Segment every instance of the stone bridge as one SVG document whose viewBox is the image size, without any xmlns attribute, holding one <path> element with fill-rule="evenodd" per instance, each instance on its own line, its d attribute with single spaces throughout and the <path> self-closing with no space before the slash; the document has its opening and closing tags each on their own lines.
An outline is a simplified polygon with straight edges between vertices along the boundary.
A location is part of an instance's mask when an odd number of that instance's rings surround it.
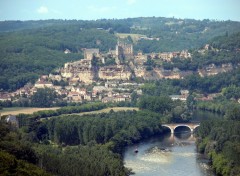
<svg viewBox="0 0 240 176">
<path fill-rule="evenodd" d="M 173 134 L 176 128 L 179 127 L 188 127 L 191 131 L 192 134 L 196 128 L 200 126 L 200 123 L 172 123 L 170 124 L 162 124 L 163 127 L 166 127 L 170 129 L 172 134 Z"/>
</svg>

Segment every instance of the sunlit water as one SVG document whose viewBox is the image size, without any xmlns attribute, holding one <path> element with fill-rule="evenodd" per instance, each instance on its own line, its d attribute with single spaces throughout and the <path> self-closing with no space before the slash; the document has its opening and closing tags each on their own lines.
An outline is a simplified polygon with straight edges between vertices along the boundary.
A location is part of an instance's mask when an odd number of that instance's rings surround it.
<svg viewBox="0 0 240 176">
<path fill-rule="evenodd" d="M 138 144 L 127 148 L 124 154 L 124 158 L 125 166 L 132 169 L 136 176 L 211 176 L 214 174 L 210 172 L 208 165 L 206 164 L 206 160 L 202 159 L 202 156 L 196 152 L 195 139 L 190 133 L 182 133 L 174 135 L 164 135 L 147 140 L 142 142 Z M 137 146 L 138 153 L 135 152 Z"/>
</svg>

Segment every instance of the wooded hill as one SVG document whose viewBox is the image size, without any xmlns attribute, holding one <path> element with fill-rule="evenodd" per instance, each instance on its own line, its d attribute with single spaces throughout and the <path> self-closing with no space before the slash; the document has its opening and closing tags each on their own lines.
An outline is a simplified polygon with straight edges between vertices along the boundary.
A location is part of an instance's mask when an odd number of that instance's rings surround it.
<svg viewBox="0 0 240 176">
<path fill-rule="evenodd" d="M 58 28 L 64 27 L 68 29 L 75 25 L 80 29 L 87 29 L 96 28 L 106 30 L 111 29 L 111 32 L 126 33 L 133 33 L 146 35 L 147 37 L 160 38 L 160 41 L 143 41 L 135 48 L 141 48 L 142 44 L 147 43 L 152 44 L 150 43 L 154 42 L 158 43 L 159 47 L 149 48 L 150 52 L 156 52 L 156 48 L 159 51 L 174 51 L 184 49 L 194 48 L 198 47 L 214 37 L 226 34 L 226 33 L 231 34 L 235 32 L 239 31 L 240 23 L 232 21 L 217 21 L 205 19 L 206 20 L 182 19 L 173 18 L 155 17 L 138 17 L 140 18 L 114 19 L 104 19 L 88 21 L 80 20 L 51 20 L 29 21 L 4 21 L 0 22 L 0 31 L 2 32 L 17 31 L 27 29 L 33 29 L 49 27 Z M 142 48 L 142 49 L 146 50 L 146 48 Z"/>
<path fill-rule="evenodd" d="M 240 61 L 239 48 L 240 50 L 240 32 L 229 35 L 227 34 L 223 36 L 219 36 L 214 38 L 209 41 L 208 46 L 209 44 L 208 49 L 203 49 L 203 47 L 191 51 L 192 56 L 191 60 L 187 59 L 175 58 L 170 62 L 163 63 L 163 67 L 166 69 L 170 69 L 177 68 L 181 70 L 190 70 L 197 71 L 197 69 L 205 67 L 211 64 L 214 64 L 218 66 L 222 64 L 226 64 L 231 63 L 235 66 L 237 66 Z"/>
<path fill-rule="evenodd" d="M 0 22 L 0 48 L 1 52 L 0 57 L 0 90 L 15 90 L 23 86 L 29 81 L 33 82 L 42 74 L 48 74 L 56 68 L 60 67 L 66 62 L 78 60 L 82 58 L 82 48 L 99 48 L 102 52 L 110 49 L 114 49 L 117 42 L 117 38 L 113 33 L 134 33 L 146 35 L 147 37 L 158 38 L 161 40 L 139 40 L 134 46 L 135 51 L 141 50 L 146 53 L 150 52 L 171 51 L 200 47 L 215 36 L 224 35 L 229 35 L 240 30 L 240 23 L 231 21 L 219 21 L 203 20 L 203 21 L 187 19 L 181 19 L 156 17 L 146 18 L 136 18 L 116 20 L 109 20 L 103 19 L 94 21 L 72 20 L 18 21 L 4 21 Z M 71 50 L 71 54 L 64 54 L 65 49 Z M 219 41 L 224 40 L 220 37 Z"/>
<path fill-rule="evenodd" d="M 0 55 L 0 68 L 1 72 L 0 81 L 0 88 L 6 90 L 14 90 L 24 86 L 27 82 L 36 80 L 39 75 L 44 74 L 48 74 L 56 68 L 62 67 L 64 63 L 81 59 L 83 58 L 81 48 L 99 48 L 106 51 L 107 50 L 116 44 L 116 39 L 114 35 L 107 32 L 95 29 L 84 29 L 80 30 L 77 26 L 64 26 L 62 27 L 52 27 L 21 31 L 5 33 L 0 34 L 0 50 L 2 51 Z M 63 54 L 66 48 L 71 50 L 74 53 L 68 54 Z M 101 41 L 101 45 L 97 46 L 96 42 L 97 40 Z"/>
</svg>

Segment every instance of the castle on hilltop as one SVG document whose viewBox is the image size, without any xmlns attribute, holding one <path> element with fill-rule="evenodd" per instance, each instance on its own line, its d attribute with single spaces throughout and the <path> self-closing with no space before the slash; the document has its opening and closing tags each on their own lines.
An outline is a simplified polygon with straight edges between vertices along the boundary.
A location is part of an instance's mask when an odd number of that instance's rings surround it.
<svg viewBox="0 0 240 176">
<path fill-rule="evenodd" d="M 118 44 L 116 46 L 116 53 L 117 59 L 121 61 L 121 60 L 128 59 L 133 57 L 133 46 L 132 44 L 128 44 L 123 42 L 118 41 Z"/>
<path fill-rule="evenodd" d="M 99 50 L 98 48 L 92 48 L 90 49 L 84 49 L 84 59 L 91 60 L 92 60 L 94 56 L 97 57 L 101 56 L 100 55 Z"/>
</svg>

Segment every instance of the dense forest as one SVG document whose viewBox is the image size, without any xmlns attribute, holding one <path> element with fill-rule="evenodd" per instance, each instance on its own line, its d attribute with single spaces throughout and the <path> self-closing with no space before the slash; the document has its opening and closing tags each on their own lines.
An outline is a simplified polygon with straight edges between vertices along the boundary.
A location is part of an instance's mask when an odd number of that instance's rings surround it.
<svg viewBox="0 0 240 176">
<path fill-rule="evenodd" d="M 22 138 L 20 131 L 17 131 L 15 127 L 1 120 L 0 123 L 0 164 L 1 162 L 0 169 L 1 175 L 19 175 L 23 176 L 25 175 L 29 176 L 33 175 L 40 176 L 48 176 L 51 174 L 48 174 L 43 170 L 36 166 L 37 160 L 36 154 L 30 146 L 30 144 L 25 140 L 20 140 L 21 136 Z"/>
<path fill-rule="evenodd" d="M 239 160 L 240 156 L 240 148 L 239 150 L 240 142 L 240 137 L 239 139 L 240 131 L 239 114 L 234 114 L 239 117 L 232 118 L 227 116 L 228 120 L 218 120 L 220 119 L 209 120 L 201 122 L 201 125 L 198 130 L 197 134 L 199 138 L 197 142 L 198 150 L 203 153 L 204 153 L 210 158 L 212 166 L 214 170 L 218 175 L 229 176 L 240 176 L 240 164 Z M 235 110 L 239 113 L 239 109 Z"/>
<path fill-rule="evenodd" d="M 15 90 L 24 86 L 28 82 L 35 82 L 39 75 L 48 74 L 58 68 L 62 67 L 64 63 L 81 59 L 83 58 L 81 48 L 94 48 L 96 47 L 106 51 L 110 48 L 115 46 L 116 42 L 115 36 L 105 31 L 94 29 L 81 29 L 76 26 L 68 27 L 69 26 L 52 27 L 29 30 L 7 33 L 0 33 L 0 48 L 1 52 L 0 59 L 1 60 L 0 67 L 1 71 L 0 82 L 0 88 L 4 90 Z M 69 49 L 73 52 L 69 54 L 64 54 L 64 49 Z M 97 39 L 102 43 L 99 47 L 97 44 Z"/>
<path fill-rule="evenodd" d="M 7 155 L 14 155 L 17 160 L 23 160 L 37 165 L 50 173 L 60 175 L 128 175 L 131 171 L 123 167 L 123 163 L 121 158 L 121 154 L 125 146 L 136 142 L 143 139 L 163 132 L 160 122 L 161 115 L 151 112 L 136 111 L 116 112 L 113 111 L 108 114 L 85 115 L 80 117 L 76 115 L 67 115 L 50 119 L 42 122 L 37 122 L 37 121 L 22 128 L 22 132 L 12 129 L 2 121 L 0 125 L 1 127 L 1 134 L 0 149 L 3 153 L 4 158 L 9 156 Z M 1 168 L 6 173 L 10 172 L 14 174 L 19 173 L 16 169 L 12 171 L 10 166 Z M 3 160 L 4 166 L 7 165 L 8 161 Z M 95 173 L 97 169 L 99 173 Z M 42 172 L 39 168 L 39 173 Z"/>
</svg>

